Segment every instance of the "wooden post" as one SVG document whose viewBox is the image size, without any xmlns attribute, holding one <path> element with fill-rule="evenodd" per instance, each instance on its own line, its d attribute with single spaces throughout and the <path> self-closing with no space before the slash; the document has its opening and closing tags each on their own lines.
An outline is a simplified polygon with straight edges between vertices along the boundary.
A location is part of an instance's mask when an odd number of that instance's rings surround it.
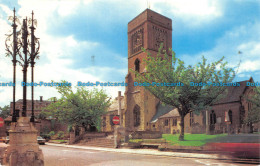
<svg viewBox="0 0 260 166">
<path fill-rule="evenodd" d="M 119 101 L 118 108 L 118 113 L 120 121 L 120 124 L 118 125 L 122 126 L 122 121 L 123 117 L 122 119 L 121 105 L 121 91 L 118 91 L 118 103 Z"/>
</svg>

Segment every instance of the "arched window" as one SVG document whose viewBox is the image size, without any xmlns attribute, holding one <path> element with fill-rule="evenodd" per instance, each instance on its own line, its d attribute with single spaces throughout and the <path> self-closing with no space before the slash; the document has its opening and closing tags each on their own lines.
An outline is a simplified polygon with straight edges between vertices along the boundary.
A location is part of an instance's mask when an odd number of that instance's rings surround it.
<svg viewBox="0 0 260 166">
<path fill-rule="evenodd" d="M 230 109 L 228 112 L 229 119 L 231 124 L 232 124 L 232 111 Z"/>
<path fill-rule="evenodd" d="M 134 108 L 133 114 L 134 116 L 134 126 L 136 127 L 140 125 L 140 108 L 137 104 Z"/>
<path fill-rule="evenodd" d="M 135 61 L 135 71 L 140 72 L 140 60 L 137 58 Z"/>
</svg>

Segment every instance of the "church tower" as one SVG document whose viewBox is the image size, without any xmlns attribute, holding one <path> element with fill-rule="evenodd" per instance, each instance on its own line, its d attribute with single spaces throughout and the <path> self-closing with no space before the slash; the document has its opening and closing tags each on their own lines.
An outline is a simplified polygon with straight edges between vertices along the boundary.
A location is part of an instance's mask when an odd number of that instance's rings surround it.
<svg viewBox="0 0 260 166">
<path fill-rule="evenodd" d="M 143 61 L 148 55 L 142 51 L 142 47 L 146 49 L 150 52 L 152 56 L 157 54 L 161 42 L 166 50 L 172 47 L 172 20 L 147 8 L 145 11 L 144 11 L 128 23 L 128 73 L 126 77 L 126 82 L 129 84 L 126 88 L 125 94 L 126 110 L 124 118 L 124 126 L 134 131 L 144 131 L 151 130 L 151 126 L 150 122 L 152 118 L 155 114 L 157 105 L 159 100 L 142 87 L 138 86 L 134 86 L 135 78 L 135 74 L 130 71 L 131 69 L 140 73 L 145 72 L 145 65 Z"/>
</svg>

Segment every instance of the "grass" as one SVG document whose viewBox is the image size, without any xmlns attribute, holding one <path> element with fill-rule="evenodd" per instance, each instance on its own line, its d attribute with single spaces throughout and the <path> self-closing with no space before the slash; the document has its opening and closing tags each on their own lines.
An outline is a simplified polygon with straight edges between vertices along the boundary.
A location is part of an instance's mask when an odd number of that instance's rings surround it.
<svg viewBox="0 0 260 166">
<path fill-rule="evenodd" d="M 182 146 L 202 146 L 206 144 L 206 143 L 211 141 L 212 139 L 225 136 L 228 134 L 209 135 L 203 134 L 185 134 L 184 139 L 186 140 L 182 141 L 179 141 L 179 134 L 163 134 L 162 138 L 160 139 L 130 139 L 129 142 L 136 143 L 142 142 L 147 143 L 162 143 L 167 142 L 171 145 Z"/>
<path fill-rule="evenodd" d="M 219 137 L 222 137 L 228 135 L 226 134 L 211 135 L 201 134 L 185 134 L 184 137 L 184 141 L 179 141 L 179 134 L 174 134 L 176 135 L 170 134 L 163 134 L 163 138 L 172 145 L 181 146 L 202 146 L 204 145 L 212 139 Z"/>
<path fill-rule="evenodd" d="M 142 142 L 149 143 L 164 143 L 165 141 L 166 140 L 162 138 L 160 139 L 130 139 L 129 142 L 136 143 Z"/>
<path fill-rule="evenodd" d="M 67 142 L 67 140 L 51 140 L 55 142 L 63 143 Z"/>
</svg>

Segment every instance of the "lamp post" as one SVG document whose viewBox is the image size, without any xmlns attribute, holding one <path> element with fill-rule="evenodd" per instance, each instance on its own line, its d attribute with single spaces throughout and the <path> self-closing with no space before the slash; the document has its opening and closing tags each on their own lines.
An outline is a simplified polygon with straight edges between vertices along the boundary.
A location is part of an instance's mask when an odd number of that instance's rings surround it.
<svg viewBox="0 0 260 166">
<path fill-rule="evenodd" d="M 15 14 L 15 10 L 14 8 L 13 13 L 14 15 L 9 17 L 9 20 L 12 20 L 13 33 L 8 35 L 7 36 L 5 43 L 6 49 L 6 56 L 12 56 L 13 70 L 13 103 L 12 118 L 12 122 L 16 122 L 17 121 L 16 118 L 15 103 L 16 85 L 16 65 L 17 61 L 16 58 L 18 50 L 17 43 L 17 26 L 16 22 L 20 23 L 19 22 L 19 21 Z M 13 40 L 11 40 L 11 37 L 13 37 Z"/>
<path fill-rule="evenodd" d="M 13 81 L 14 85 L 13 90 L 13 105 L 12 122 L 16 122 L 17 121 L 16 116 L 15 105 L 16 75 L 16 63 L 17 63 L 22 67 L 23 75 L 23 83 L 25 84 L 23 87 L 23 98 L 22 113 L 22 117 L 26 117 L 27 113 L 26 114 L 27 106 L 27 88 L 26 84 L 27 80 L 27 70 L 30 63 L 31 65 L 31 80 L 33 84 L 34 78 L 34 71 L 35 59 L 39 59 L 39 52 L 40 44 L 38 38 L 36 38 L 34 34 L 35 28 L 36 30 L 35 25 L 36 25 L 38 20 L 34 19 L 34 14 L 32 11 L 32 18 L 30 18 L 28 22 L 27 18 L 22 20 L 24 21 L 23 22 L 21 30 L 17 32 L 17 26 L 16 22 L 20 23 L 19 22 L 19 21 L 15 14 L 15 9 L 12 11 L 14 12 L 14 16 L 9 17 L 9 20 L 12 20 L 13 33 L 8 35 L 5 43 L 7 52 L 6 55 L 9 56 L 11 55 L 13 59 L 12 61 L 13 63 Z M 34 88 L 32 84 L 31 99 L 32 97 L 32 112 L 30 122 L 34 122 L 35 117 L 34 116 Z M 28 24 L 29 22 L 30 26 L 31 33 L 28 32 Z M 13 40 L 11 42 L 11 36 L 13 36 Z M 18 55 L 20 56 L 17 60 L 16 56 Z M 24 50 L 20 51 L 21 47 Z M 30 36 L 31 38 L 28 37 Z"/>
<path fill-rule="evenodd" d="M 44 160 L 42 151 L 37 143 L 37 134 L 38 132 L 34 124 L 34 105 L 33 101 L 34 89 L 33 77 L 34 73 L 33 70 L 35 63 L 35 59 L 38 59 L 38 55 L 40 46 L 39 41 L 34 34 L 36 22 L 34 18 L 34 14 L 32 11 L 32 17 L 28 20 L 24 18 L 20 31 L 17 31 L 17 23 L 19 23 L 18 19 L 15 15 L 15 8 L 14 11 L 14 16 L 8 18 L 12 21 L 13 33 L 8 35 L 5 43 L 7 52 L 6 55 L 8 56 L 12 56 L 13 60 L 14 71 L 13 80 L 15 84 L 16 78 L 16 62 L 22 67 L 23 75 L 23 96 L 22 117 L 17 118 L 15 107 L 15 85 L 13 92 L 13 108 L 12 121 L 9 132 L 9 138 L 10 140 L 4 155 L 3 160 L 3 164 L 11 166 L 24 165 L 35 165 L 44 166 Z M 29 65 L 31 65 L 32 71 L 32 113 L 31 117 L 27 117 L 27 77 L 27 70 Z M 28 28 L 31 28 L 29 33 Z M 13 40 L 10 38 L 13 37 Z"/>
<path fill-rule="evenodd" d="M 36 22 L 38 21 L 34 19 L 34 14 L 32 10 L 32 17 L 29 21 L 30 24 L 31 22 L 30 30 L 31 28 L 31 44 L 30 42 L 31 48 L 30 56 L 31 72 L 31 80 L 32 84 L 34 81 L 34 71 L 35 59 L 37 59 L 40 57 L 38 56 L 39 52 L 40 44 L 38 38 L 35 37 L 34 32 L 35 29 L 34 24 L 38 23 Z M 34 86 L 31 86 L 31 92 L 32 104 L 31 102 L 32 108 L 32 113 L 30 121 L 33 122 L 34 122 L 35 119 L 34 114 Z"/>
</svg>

